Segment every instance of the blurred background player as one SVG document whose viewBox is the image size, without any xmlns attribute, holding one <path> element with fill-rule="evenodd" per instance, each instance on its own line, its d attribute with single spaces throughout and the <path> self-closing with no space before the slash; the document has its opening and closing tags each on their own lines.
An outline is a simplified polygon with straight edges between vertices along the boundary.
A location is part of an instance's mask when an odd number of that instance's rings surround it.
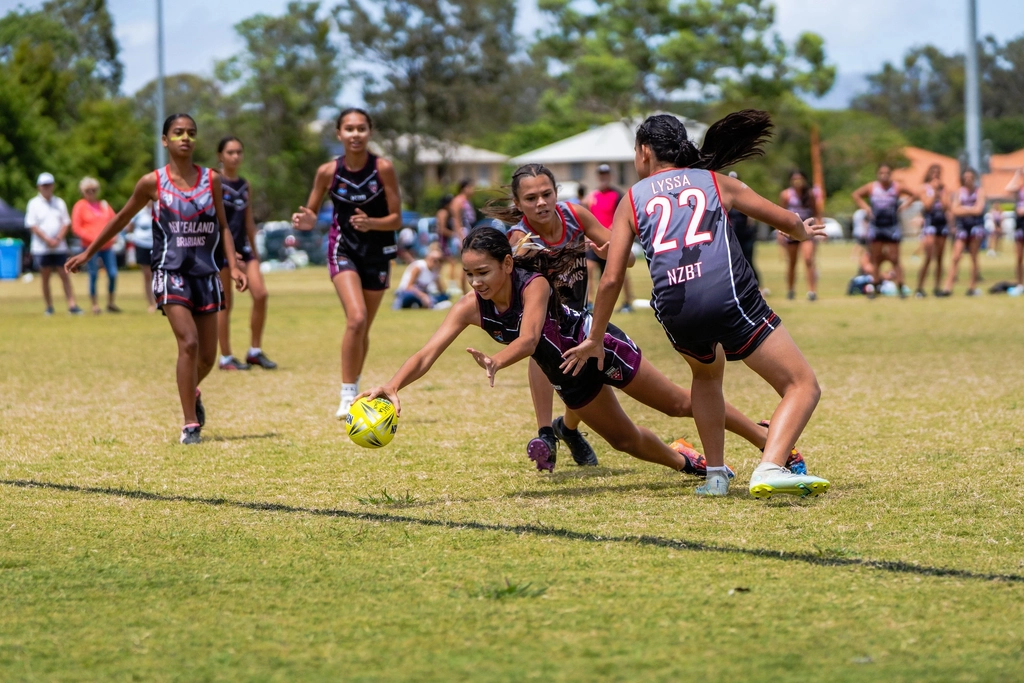
<svg viewBox="0 0 1024 683">
<path fill-rule="evenodd" d="M 622 192 L 611 184 L 611 166 L 604 162 L 597 167 L 598 187 L 581 203 L 588 208 L 601 225 L 610 230 L 615 211 L 623 196 Z M 588 300 L 591 306 L 596 296 L 597 286 L 606 263 L 605 259 L 593 249 L 593 245 L 588 244 L 586 255 L 589 279 Z M 619 312 L 632 313 L 633 293 L 628 273 L 626 274 L 623 286 L 624 294 Z"/>
<path fill-rule="evenodd" d="M 919 194 L 921 200 L 924 223 L 921 233 L 921 239 L 923 251 L 923 261 L 919 270 L 917 285 L 915 295 L 918 299 L 925 297 L 925 283 L 930 265 L 934 262 L 935 271 L 933 295 L 941 296 L 944 250 L 949 231 L 950 196 L 943 183 L 941 166 L 935 163 L 927 170 L 922 188 Z"/>
<path fill-rule="evenodd" d="M 786 275 L 787 299 L 791 300 L 795 299 L 795 282 L 798 257 L 802 257 L 805 266 L 808 284 L 807 300 L 814 302 L 817 297 L 816 243 L 814 239 L 809 239 L 802 242 L 793 239 L 781 231 L 776 231 L 777 239 L 785 255 L 787 268 Z M 823 202 L 820 188 L 812 187 L 805 174 L 797 168 L 789 173 L 789 184 L 780 194 L 779 205 L 799 215 L 801 222 L 813 217 L 817 223 L 821 222 L 823 211 Z"/>
<path fill-rule="evenodd" d="M 128 239 L 134 245 L 136 262 L 143 276 L 144 294 L 148 306 L 147 311 L 153 314 L 157 309 L 152 289 L 152 271 L 151 264 L 153 240 L 153 205 L 150 201 L 132 220 L 128 232 Z"/>
<path fill-rule="evenodd" d="M 230 340 L 230 320 L 234 299 L 230 284 L 231 274 L 222 250 L 218 250 L 218 258 L 221 263 L 221 274 L 225 295 L 225 309 L 218 314 L 218 333 L 220 349 L 219 366 L 221 370 L 248 370 L 253 364 L 268 370 L 278 366 L 262 352 L 262 337 L 266 321 L 268 304 L 268 294 L 255 248 L 256 227 L 250 202 L 251 187 L 248 181 L 239 175 L 239 169 L 244 159 L 244 148 L 242 142 L 233 135 L 222 139 L 218 145 L 224 209 L 232 237 L 239 269 L 246 273 L 253 302 L 250 318 L 250 346 L 244 363 L 235 358 L 232 353 Z"/>
<path fill-rule="evenodd" d="M 441 282 L 441 273 L 443 258 L 440 246 L 436 244 L 430 246 L 425 257 L 412 262 L 405 271 L 395 293 L 394 309 L 426 308 L 426 309 L 450 307 L 449 299 Z"/>
<path fill-rule="evenodd" d="M 76 302 L 71 281 L 64 268 L 68 255 L 68 247 L 66 239 L 71 223 L 65 202 L 54 194 L 54 186 L 55 180 L 52 174 L 45 172 L 39 175 L 37 181 L 38 194 L 28 201 L 24 222 L 26 227 L 31 233 L 30 252 L 40 273 L 45 304 L 45 314 L 50 317 L 54 312 L 50 283 L 52 273 L 56 271 L 62 283 L 69 313 L 73 315 L 82 315 L 82 310 Z"/>
<path fill-rule="evenodd" d="M 882 271 L 881 264 L 886 261 L 890 262 L 895 272 L 899 296 L 904 299 L 904 274 L 900 259 L 900 249 L 902 238 L 902 232 L 900 224 L 900 213 L 916 198 L 915 194 L 892 179 L 890 165 L 882 162 L 876 170 L 876 180 L 864 185 L 853 192 L 852 196 L 856 204 L 864 211 L 869 222 L 868 245 L 874 280 L 874 290 L 880 287 L 882 280 Z M 868 298 L 873 298 L 875 292 L 871 291 Z M 906 201 L 899 201 L 906 196 Z"/>
<path fill-rule="evenodd" d="M 320 206 L 328 193 L 333 204 L 333 217 L 328 240 L 328 259 L 329 273 L 346 316 L 346 326 L 341 346 L 341 366 L 342 384 L 336 418 L 344 419 L 352 402 L 358 393 L 358 385 L 369 347 L 369 331 L 390 283 L 391 260 L 397 255 L 396 232 L 401 226 L 401 197 L 396 173 L 391 161 L 374 155 L 367 149 L 374 129 L 369 113 L 359 108 L 346 108 L 337 118 L 337 138 L 345 145 L 342 157 L 319 166 L 307 204 L 292 216 L 293 228 L 310 231 L 315 227 Z"/>
<path fill-rule="evenodd" d="M 472 197 L 475 191 L 475 185 L 471 179 L 463 179 L 459 185 L 450 207 L 450 214 L 452 230 L 457 248 L 461 250 L 461 246 L 465 238 L 476 223 L 477 217 L 476 211 L 472 201 Z M 458 279 L 463 293 L 468 292 L 468 285 L 463 271 L 459 269 L 457 274 L 454 261 L 450 270 L 449 281 L 453 282 Z"/>
<path fill-rule="evenodd" d="M 956 232 L 951 264 L 942 296 L 951 296 L 953 284 L 957 277 L 960 261 L 966 248 L 971 260 L 971 273 L 969 285 L 966 294 L 970 296 L 978 296 L 982 293 L 977 287 L 980 277 L 978 257 L 982 242 L 985 237 L 984 214 L 986 197 L 984 191 L 978 184 L 977 172 L 968 167 L 961 174 L 961 187 L 954 193 L 951 213 L 956 222 Z"/>
<path fill-rule="evenodd" d="M 82 196 L 73 206 L 71 215 L 72 231 L 80 240 L 84 248 L 89 247 L 98 235 L 113 217 L 115 213 L 106 201 L 99 198 L 100 184 L 94 177 L 84 177 L 79 184 L 79 190 Z M 89 290 L 93 313 L 98 315 L 102 310 L 98 304 L 97 283 L 100 266 L 106 271 L 108 282 L 108 298 L 106 310 L 111 313 L 121 313 L 115 302 L 118 271 L 116 255 L 114 251 L 114 239 L 101 246 L 88 263 Z"/>
<path fill-rule="evenodd" d="M 1017 170 L 1005 190 L 1015 197 L 1015 213 L 1016 223 L 1014 235 L 1015 245 L 1015 271 L 1016 283 L 1018 288 L 1024 287 L 1024 169 Z"/>
</svg>

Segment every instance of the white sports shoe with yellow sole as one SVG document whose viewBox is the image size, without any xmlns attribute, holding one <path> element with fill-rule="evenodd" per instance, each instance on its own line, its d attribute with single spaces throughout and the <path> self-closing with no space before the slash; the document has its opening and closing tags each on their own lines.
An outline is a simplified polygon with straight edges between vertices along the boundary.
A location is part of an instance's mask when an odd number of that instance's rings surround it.
<svg viewBox="0 0 1024 683">
<path fill-rule="evenodd" d="M 750 494 L 756 498 L 768 498 L 777 493 L 792 495 L 801 497 L 822 495 L 828 491 L 830 483 L 825 479 L 807 474 L 796 474 L 785 468 L 774 465 L 761 464 L 752 475 L 749 487 Z"/>
</svg>

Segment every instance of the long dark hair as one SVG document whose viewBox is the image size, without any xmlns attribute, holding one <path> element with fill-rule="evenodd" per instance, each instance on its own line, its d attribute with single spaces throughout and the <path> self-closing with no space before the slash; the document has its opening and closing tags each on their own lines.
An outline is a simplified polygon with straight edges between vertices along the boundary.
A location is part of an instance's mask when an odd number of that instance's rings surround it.
<svg viewBox="0 0 1024 683">
<path fill-rule="evenodd" d="M 503 196 L 489 200 L 482 209 L 482 213 L 487 216 L 498 220 L 507 225 L 515 225 L 522 220 L 523 214 L 515 205 L 514 201 L 518 199 L 519 188 L 523 178 L 545 176 L 549 178 L 553 189 L 557 190 L 557 183 L 553 174 L 548 168 L 540 164 L 526 164 L 516 169 L 512 176 L 510 185 L 504 187 L 509 192 Z"/>
<path fill-rule="evenodd" d="M 658 161 L 671 164 L 675 167 L 701 169 L 717 171 L 747 159 L 763 155 L 763 146 L 771 135 L 772 124 L 769 113 L 759 110 L 747 109 L 728 115 L 716 122 L 706 131 L 702 147 L 698 149 L 690 139 L 682 122 L 673 115 L 661 114 L 648 117 L 636 131 L 636 144 L 649 146 Z"/>
<path fill-rule="evenodd" d="M 807 209 L 816 210 L 813 194 L 813 190 L 806 174 L 801 169 L 792 169 L 788 176 L 789 182 L 789 186 L 792 190 L 792 178 L 797 175 L 804 179 L 803 187 L 799 192 L 799 197 L 801 206 Z"/>
<path fill-rule="evenodd" d="M 368 112 L 361 108 L 355 107 L 349 107 L 341 111 L 336 122 L 336 129 L 340 130 L 344 118 L 348 115 L 354 113 L 362 115 L 366 119 L 368 127 L 372 132 L 373 128 L 373 122 L 371 117 Z"/>
<path fill-rule="evenodd" d="M 537 273 L 546 279 L 551 288 L 548 311 L 560 324 L 563 318 L 562 307 L 563 301 L 558 288 L 558 277 L 569 270 L 584 253 L 583 247 L 578 245 L 556 250 L 533 248 L 522 244 L 518 245 L 515 254 L 506 236 L 499 230 L 489 227 L 481 227 L 471 230 L 463 242 L 463 251 L 474 251 L 484 253 L 502 264 L 507 256 L 513 256 L 514 267 Z"/>
<path fill-rule="evenodd" d="M 240 146 L 244 149 L 244 145 L 241 140 L 237 137 L 232 135 L 228 135 L 221 139 L 218 144 L 217 149 L 217 154 L 223 153 L 224 150 L 227 144 L 231 142 L 238 142 Z"/>
<path fill-rule="evenodd" d="M 174 121 L 180 118 L 187 118 L 198 128 L 196 121 L 189 113 L 175 113 L 166 118 L 162 128 L 162 135 L 167 136 Z"/>
<path fill-rule="evenodd" d="M 942 169 L 941 165 L 937 164 L 931 164 L 928 168 L 925 176 L 923 182 L 927 184 L 935 177 L 941 177 Z"/>
</svg>

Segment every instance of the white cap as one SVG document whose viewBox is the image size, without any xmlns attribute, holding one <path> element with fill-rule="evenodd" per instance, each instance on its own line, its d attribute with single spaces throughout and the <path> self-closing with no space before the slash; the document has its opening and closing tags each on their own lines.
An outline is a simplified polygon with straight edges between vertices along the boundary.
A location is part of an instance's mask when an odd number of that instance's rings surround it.
<svg viewBox="0 0 1024 683">
<path fill-rule="evenodd" d="M 610 165 L 606 163 L 601 163 L 597 168 L 597 173 L 610 173 L 611 169 Z"/>
<path fill-rule="evenodd" d="M 54 184 L 55 182 L 54 176 L 48 172 L 44 172 L 39 175 L 37 181 L 37 186 L 50 185 Z"/>
</svg>

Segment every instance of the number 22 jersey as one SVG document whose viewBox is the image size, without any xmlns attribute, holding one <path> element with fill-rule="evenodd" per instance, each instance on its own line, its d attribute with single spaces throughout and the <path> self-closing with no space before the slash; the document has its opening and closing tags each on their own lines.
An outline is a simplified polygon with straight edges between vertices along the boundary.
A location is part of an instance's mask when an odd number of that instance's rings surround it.
<svg viewBox="0 0 1024 683">
<path fill-rule="evenodd" d="M 703 362 L 713 362 L 717 343 L 722 343 L 729 361 L 745 358 L 781 323 L 761 296 L 754 273 L 744 256 L 722 205 L 717 182 L 712 172 L 696 169 L 666 169 L 636 183 L 629 192 L 638 236 L 645 251 L 653 284 L 652 307 L 671 341 L 677 350 Z"/>
</svg>

